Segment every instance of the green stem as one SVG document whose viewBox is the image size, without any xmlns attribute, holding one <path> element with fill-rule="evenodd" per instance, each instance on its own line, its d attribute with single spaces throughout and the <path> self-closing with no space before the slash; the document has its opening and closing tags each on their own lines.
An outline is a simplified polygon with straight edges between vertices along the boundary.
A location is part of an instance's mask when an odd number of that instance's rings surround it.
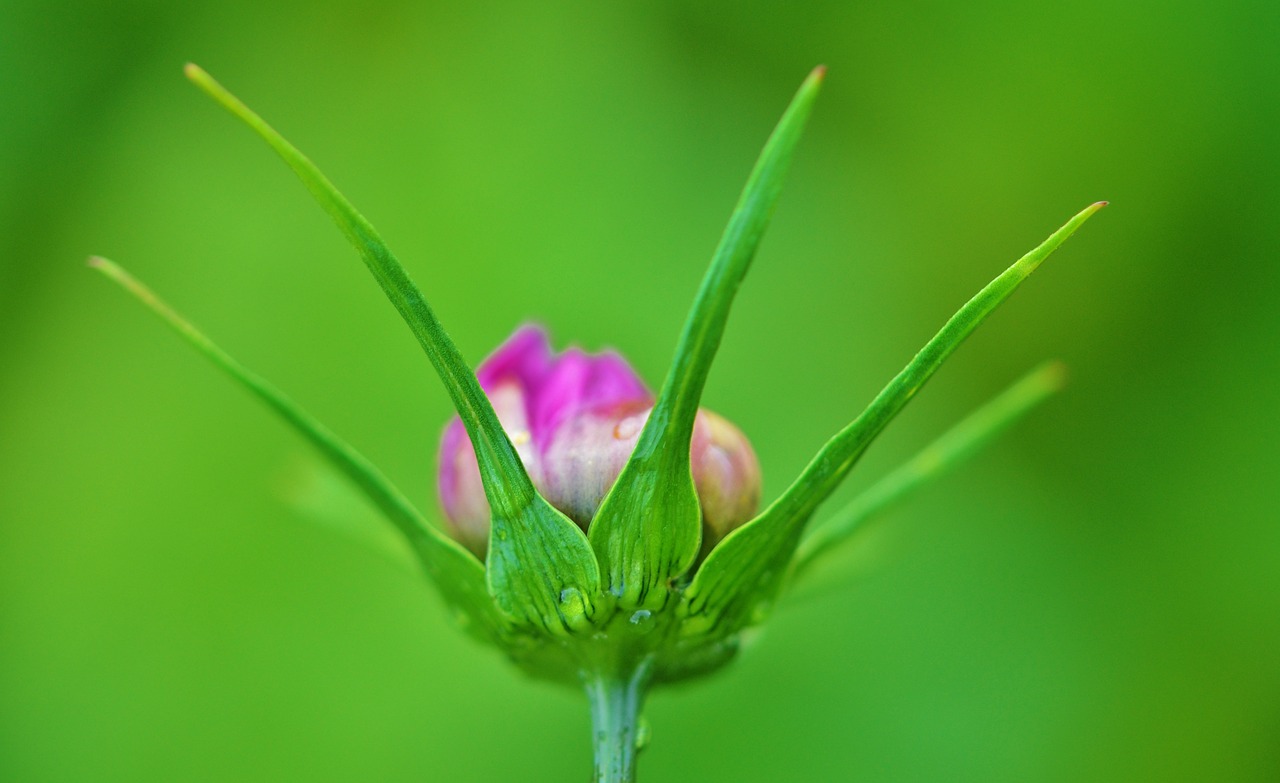
<svg viewBox="0 0 1280 783">
<path fill-rule="evenodd" d="M 650 666 L 645 662 L 630 672 L 593 672 L 584 674 L 583 680 L 591 711 L 595 773 L 593 780 L 597 783 L 634 783 L 636 763 L 640 742 L 640 715 L 649 682 Z"/>
</svg>

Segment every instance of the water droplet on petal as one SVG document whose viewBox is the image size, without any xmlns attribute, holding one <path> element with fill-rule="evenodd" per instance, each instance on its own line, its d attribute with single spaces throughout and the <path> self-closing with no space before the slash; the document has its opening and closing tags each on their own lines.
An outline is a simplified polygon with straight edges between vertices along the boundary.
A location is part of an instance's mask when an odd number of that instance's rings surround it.
<svg viewBox="0 0 1280 783">
<path fill-rule="evenodd" d="M 640 432 L 647 418 L 647 411 L 646 413 L 629 416 L 623 419 L 616 424 L 614 430 L 614 437 L 619 440 L 627 440 L 633 438 Z"/>
</svg>

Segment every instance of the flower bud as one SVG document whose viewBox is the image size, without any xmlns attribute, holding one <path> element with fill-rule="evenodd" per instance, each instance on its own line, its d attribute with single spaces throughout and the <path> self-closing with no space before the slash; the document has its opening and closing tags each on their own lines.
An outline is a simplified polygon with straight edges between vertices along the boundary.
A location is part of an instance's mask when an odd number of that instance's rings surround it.
<svg viewBox="0 0 1280 783">
<path fill-rule="evenodd" d="M 523 326 L 478 368 L 477 377 L 537 490 L 554 506 L 585 530 L 631 455 L 654 403 L 653 396 L 622 356 L 608 351 L 593 356 L 573 347 L 558 355 L 552 352 L 546 333 L 538 327 Z M 758 461 L 745 435 L 726 419 L 706 410 L 698 410 L 691 445 L 691 467 L 703 514 L 704 551 L 733 529 L 752 518 L 760 501 L 761 476 Z M 460 420 L 455 417 L 444 430 L 439 457 L 438 490 L 450 531 L 457 540 L 481 556 L 487 548 L 491 516 L 473 449 Z"/>
</svg>

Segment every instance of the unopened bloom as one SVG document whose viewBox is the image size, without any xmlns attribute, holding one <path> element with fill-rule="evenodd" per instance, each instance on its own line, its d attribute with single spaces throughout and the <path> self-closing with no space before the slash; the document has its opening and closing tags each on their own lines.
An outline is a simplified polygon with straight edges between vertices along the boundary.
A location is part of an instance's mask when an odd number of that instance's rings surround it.
<svg viewBox="0 0 1280 783">
<path fill-rule="evenodd" d="M 654 396 L 626 360 L 613 350 L 591 355 L 575 347 L 555 354 L 545 331 L 537 326 L 523 326 L 477 368 L 477 377 L 536 488 L 550 503 L 585 530 L 631 455 L 654 403 Z M 702 408 L 696 417 L 691 445 L 691 466 L 703 516 L 703 551 L 753 517 L 760 503 L 761 475 L 757 457 L 743 433 L 725 418 Z M 489 543 L 490 515 L 475 454 L 460 418 L 455 417 L 444 430 L 439 453 L 438 490 L 452 536 L 482 557 Z"/>
<path fill-rule="evenodd" d="M 810 532 L 809 523 L 870 445 L 971 332 L 1104 202 L 1094 203 L 999 275 L 964 305 L 857 417 L 829 439 L 787 489 L 757 516 L 761 474 L 751 446 L 731 423 L 697 407 L 733 301 L 777 200 L 782 179 L 826 69 L 819 67 L 806 79 L 763 149 L 696 296 L 662 392 L 656 399 L 625 361 L 615 353 L 552 352 L 545 333 L 531 326 L 520 330 L 473 374 L 410 277 L 371 226 L 308 159 L 201 69 L 189 64 L 187 76 L 275 148 L 339 225 L 422 346 L 463 419 L 448 425 L 441 448 L 440 493 L 453 534 L 470 552 L 438 531 L 375 466 L 281 392 L 224 352 L 122 269 L 101 257 L 89 262 L 154 310 L 194 346 L 286 420 L 361 490 L 405 538 L 459 621 L 477 638 L 502 648 L 517 665 L 532 674 L 583 687 L 592 706 L 597 782 L 632 783 L 641 730 L 638 713 L 649 688 L 708 674 L 732 660 L 743 632 L 766 619 L 777 597 L 818 558 L 857 531 L 865 520 L 959 460 L 1061 385 L 1061 369 L 1052 365 L 1036 370 Z"/>
</svg>

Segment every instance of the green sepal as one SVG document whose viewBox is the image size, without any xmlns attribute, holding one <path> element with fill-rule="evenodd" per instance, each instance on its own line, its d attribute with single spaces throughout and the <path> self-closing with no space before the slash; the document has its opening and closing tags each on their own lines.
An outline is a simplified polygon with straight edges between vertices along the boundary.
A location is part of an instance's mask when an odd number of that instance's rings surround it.
<svg viewBox="0 0 1280 783">
<path fill-rule="evenodd" d="M 805 574 L 813 564 L 836 547 L 849 541 L 867 522 L 903 500 L 921 487 L 967 460 L 1037 406 L 1064 387 L 1066 375 L 1064 364 L 1055 360 L 1037 367 L 1001 393 L 978 408 L 903 464 L 879 480 L 831 517 L 821 523 L 802 540 L 794 558 L 790 580 L 793 584 Z"/>
<path fill-rule="evenodd" d="M 604 615 L 609 600 L 599 594 L 599 569 L 586 536 L 578 526 L 534 492 L 524 505 L 501 508 L 489 500 L 493 510 L 491 535 L 487 556 L 488 589 L 501 610 L 519 623 L 541 628 L 557 636 L 590 629 L 599 615 Z"/>
<path fill-rule="evenodd" d="M 691 471 L 690 447 L 694 423 L 706 378 L 726 325 L 734 295 L 743 280 L 770 219 L 795 148 L 818 93 L 826 68 L 818 67 L 804 81 L 761 152 L 718 245 L 688 317 L 668 375 L 632 455 L 590 525 L 590 540 L 600 560 L 608 591 L 626 608 L 663 606 L 670 582 L 691 568 L 701 544 L 701 511 Z"/>
<path fill-rule="evenodd" d="M 505 624 L 499 616 L 486 588 L 484 569 L 479 561 L 468 551 L 430 526 L 403 494 L 367 459 L 266 380 L 249 370 L 224 351 L 142 284 L 117 265 L 103 258 L 91 258 L 88 264 L 119 285 L 162 319 L 200 353 L 280 416 L 317 449 L 333 467 L 352 482 L 385 516 L 405 538 L 427 574 L 453 610 L 456 618 L 470 633 L 486 641 L 497 643 L 506 633 Z"/>
<path fill-rule="evenodd" d="M 883 389 L 861 415 L 829 441 L 782 496 L 755 519 L 730 534 L 709 554 L 683 597 L 682 611 L 686 616 L 685 631 L 691 635 L 730 633 L 764 618 L 776 596 L 804 528 L 818 506 L 833 492 L 871 443 L 965 339 L 1072 233 L 1107 202 L 1098 202 L 1083 210 L 1036 248 L 1021 258 L 966 303 L 887 386 Z"/>
<path fill-rule="evenodd" d="M 435 316 L 423 294 L 369 222 L 347 200 L 316 166 L 261 118 L 200 68 L 188 63 L 186 77 L 255 132 L 285 161 L 356 248 L 371 273 L 419 342 L 445 386 L 474 446 L 485 492 L 493 512 L 489 557 L 489 586 L 499 607 L 513 619 L 551 628 L 577 624 L 592 613 L 599 591 L 599 568 L 589 543 L 576 525 L 539 497 L 478 381 Z M 582 600 L 562 602 L 561 595 L 578 596 Z"/>
</svg>

